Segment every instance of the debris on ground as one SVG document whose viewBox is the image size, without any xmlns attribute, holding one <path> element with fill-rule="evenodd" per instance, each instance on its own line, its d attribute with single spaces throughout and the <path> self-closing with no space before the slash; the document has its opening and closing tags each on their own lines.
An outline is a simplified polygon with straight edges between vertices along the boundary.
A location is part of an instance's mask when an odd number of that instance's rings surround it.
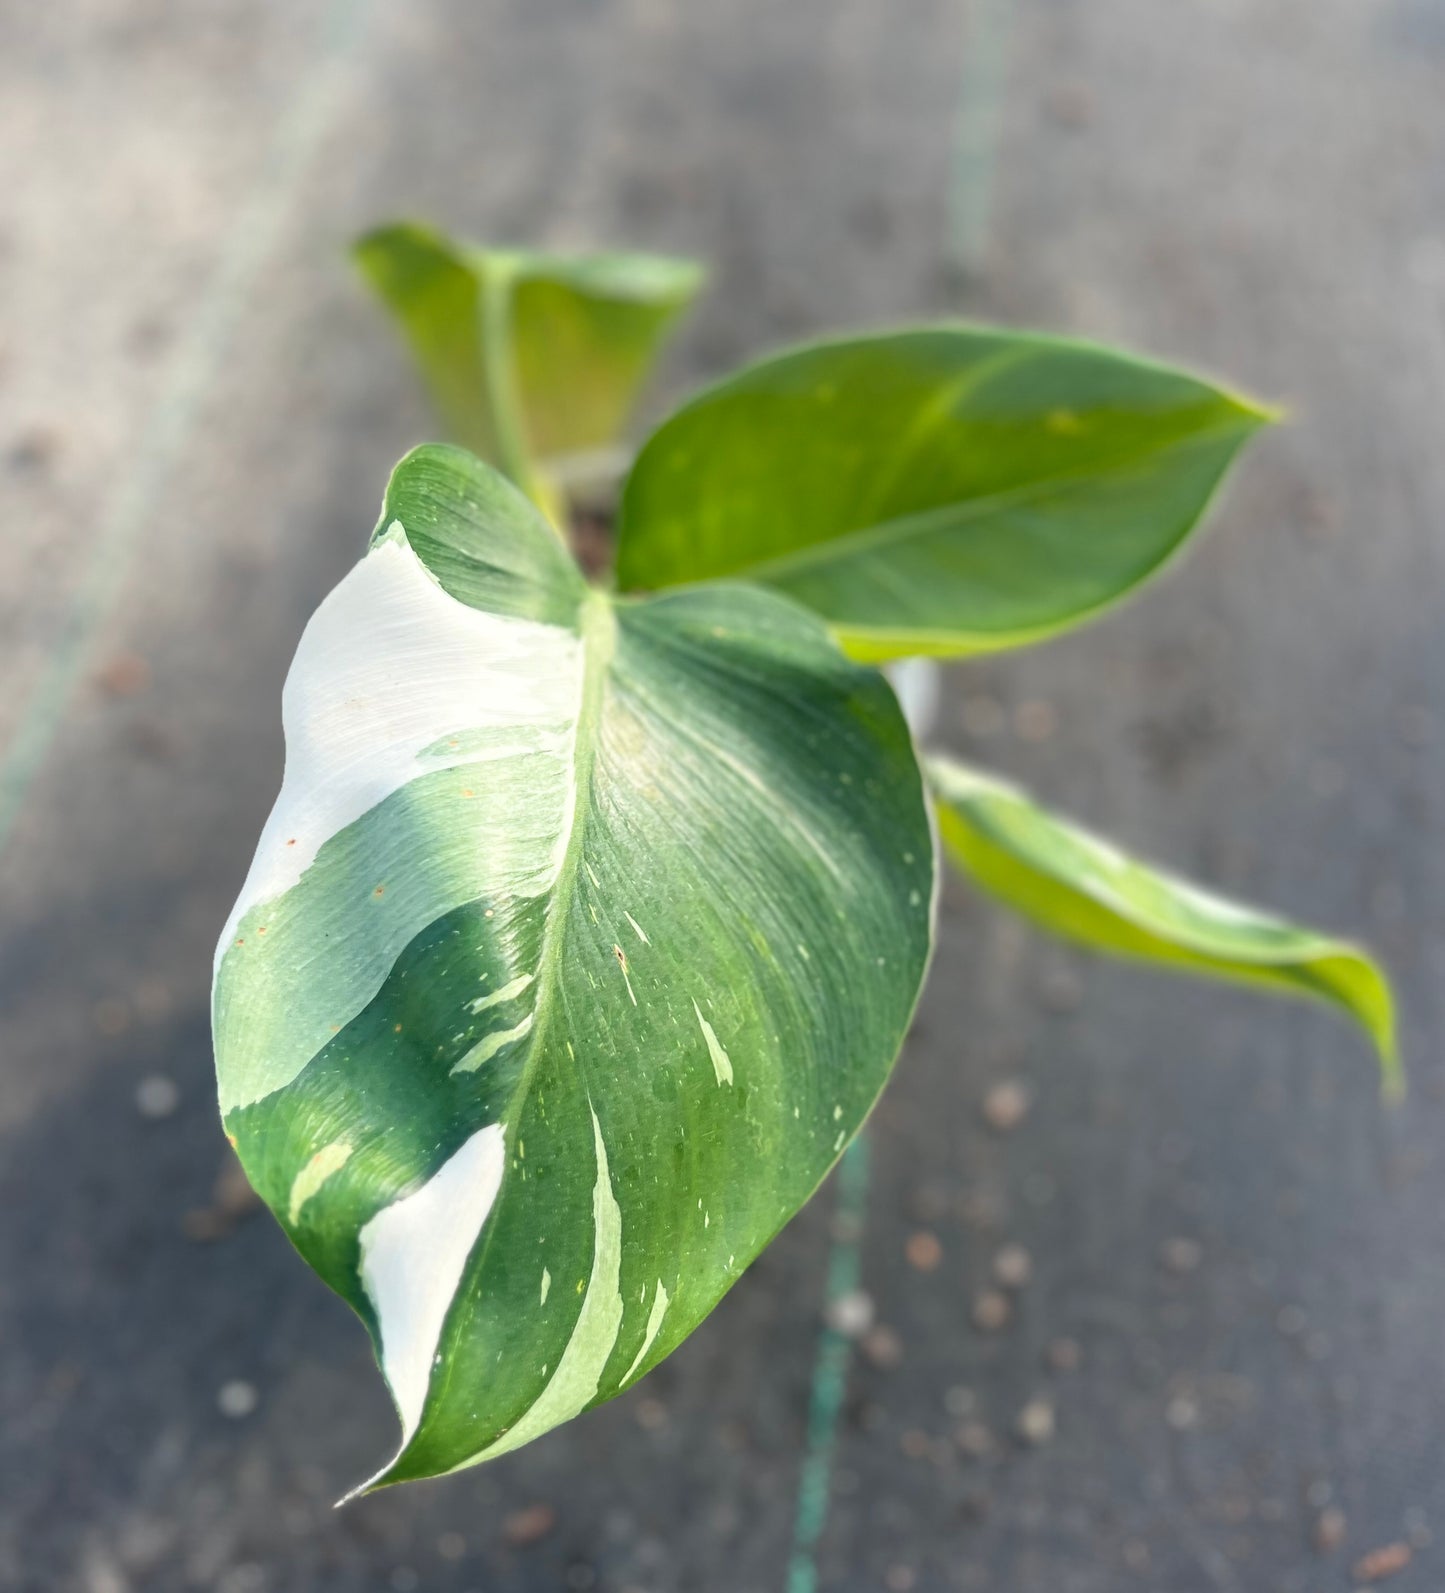
<svg viewBox="0 0 1445 1593">
<path fill-rule="evenodd" d="M 1016 1430 L 1020 1439 L 1032 1446 L 1040 1446 L 1050 1441 L 1054 1436 L 1057 1427 L 1053 1404 L 1043 1397 L 1036 1397 L 1023 1407 L 1017 1419 Z"/>
<path fill-rule="evenodd" d="M 905 1254 L 909 1264 L 918 1271 L 933 1272 L 941 1263 L 943 1254 L 942 1247 L 936 1236 L 928 1230 L 918 1230 L 910 1236 L 905 1245 Z"/>
<path fill-rule="evenodd" d="M 1060 1373 L 1071 1373 L 1077 1371 L 1082 1364 L 1083 1356 L 1082 1348 L 1076 1340 L 1066 1337 L 1060 1337 L 1051 1342 L 1046 1351 L 1046 1361 L 1051 1369 Z"/>
<path fill-rule="evenodd" d="M 825 1315 L 827 1325 L 831 1330 L 845 1338 L 855 1340 L 864 1336 L 873 1325 L 876 1313 L 873 1298 L 864 1290 L 854 1288 L 828 1303 Z"/>
<path fill-rule="evenodd" d="M 228 1236 L 241 1220 L 260 1208 L 261 1202 L 251 1187 L 235 1153 L 227 1150 L 213 1184 L 211 1205 L 192 1208 L 183 1215 L 182 1226 L 186 1236 L 198 1242 L 212 1242 Z"/>
<path fill-rule="evenodd" d="M 1168 1240 L 1161 1246 L 1160 1259 L 1165 1269 L 1177 1275 L 1187 1275 L 1197 1270 L 1203 1259 L 1203 1247 L 1198 1241 L 1190 1238 L 1176 1237 Z"/>
<path fill-rule="evenodd" d="M 233 1420 L 244 1419 L 255 1411 L 259 1403 L 259 1394 L 254 1385 L 244 1380 L 236 1379 L 223 1384 L 217 1394 L 217 1407 L 221 1414 Z"/>
<path fill-rule="evenodd" d="M 969 1421 L 960 1426 L 955 1433 L 955 1441 L 959 1449 L 965 1454 L 976 1459 L 985 1459 L 994 1453 L 996 1447 L 992 1432 L 984 1423 L 977 1421 Z"/>
<path fill-rule="evenodd" d="M 1032 1262 L 1029 1253 L 1022 1245 L 1011 1243 L 1004 1246 L 996 1253 L 993 1263 L 993 1277 L 1002 1288 L 1020 1290 L 1028 1284 L 1032 1275 Z"/>
<path fill-rule="evenodd" d="M 136 1088 L 135 1101 L 138 1112 L 147 1119 L 160 1120 L 173 1115 L 179 1105 L 180 1097 L 179 1089 L 172 1079 L 162 1074 L 151 1074 L 141 1079 Z"/>
<path fill-rule="evenodd" d="M 982 1114 L 987 1125 L 999 1133 L 1008 1132 L 1019 1126 L 1027 1115 L 1031 1105 L 1030 1093 L 1020 1080 L 1005 1080 L 991 1087 L 985 1095 L 982 1105 Z"/>
<path fill-rule="evenodd" d="M 996 1290 L 985 1290 L 976 1297 L 973 1307 L 972 1320 L 975 1327 L 981 1331 L 991 1333 L 1001 1331 L 1009 1322 L 1012 1315 L 1012 1307 L 1006 1295 Z"/>
<path fill-rule="evenodd" d="M 1346 1534 L 1347 1524 L 1343 1511 L 1333 1505 L 1321 1510 L 1314 1523 L 1313 1540 L 1316 1551 L 1323 1555 L 1335 1553 L 1342 1547 Z"/>
<path fill-rule="evenodd" d="M 1362 1584 L 1371 1585 L 1396 1574 L 1405 1569 L 1411 1562 L 1413 1555 L 1410 1545 L 1403 1541 L 1396 1541 L 1371 1551 L 1356 1562 L 1352 1573 L 1356 1581 Z"/>
<path fill-rule="evenodd" d="M 502 1525 L 502 1537 L 507 1546 L 514 1548 L 523 1548 L 533 1545 L 551 1532 L 556 1523 L 556 1513 L 553 1507 L 544 1503 L 536 1503 L 513 1512 L 506 1516 Z"/>
<path fill-rule="evenodd" d="M 903 1344 L 897 1332 L 886 1325 L 881 1324 L 872 1328 L 862 1337 L 861 1346 L 863 1353 L 874 1366 L 882 1370 L 890 1370 L 898 1366 L 903 1358 Z"/>
</svg>

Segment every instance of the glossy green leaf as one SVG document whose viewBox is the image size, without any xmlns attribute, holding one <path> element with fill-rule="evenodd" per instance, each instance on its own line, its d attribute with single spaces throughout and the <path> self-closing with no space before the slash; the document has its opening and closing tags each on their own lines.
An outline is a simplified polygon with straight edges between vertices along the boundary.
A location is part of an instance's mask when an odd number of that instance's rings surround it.
<svg viewBox="0 0 1445 1593">
<path fill-rule="evenodd" d="M 1363 950 L 1228 900 L 1124 855 L 1115 846 L 1043 810 L 1018 788 L 949 759 L 933 757 L 926 763 L 945 850 L 956 864 L 986 890 L 1049 930 L 1095 949 L 1329 1002 L 1356 1020 L 1377 1047 L 1389 1086 L 1398 1087 L 1400 1078 L 1390 986 L 1379 967 Z"/>
<path fill-rule="evenodd" d="M 820 613 L 854 656 L 877 659 L 914 655 L 960 656 L 1035 642 L 1078 623 L 1125 596 L 1169 558 L 1196 524 L 1233 456 L 1267 417 L 1261 410 L 1190 375 L 1086 344 L 994 329 L 946 326 L 806 346 L 763 360 L 701 394 L 661 426 L 645 445 L 625 486 L 617 567 L 623 588 L 653 590 L 727 575 L 771 585 Z"/>
<path fill-rule="evenodd" d="M 424 375 L 434 403 L 454 438 L 522 481 L 537 464 L 617 447 L 642 383 L 677 317 L 701 286 L 702 271 L 689 261 L 635 254 L 571 255 L 519 250 L 481 249 L 457 244 L 423 227 L 405 223 L 386 226 L 359 239 L 354 253 L 361 272 L 396 316 Z"/>
<path fill-rule="evenodd" d="M 635 602 L 590 590 L 538 514 L 501 477 L 458 449 L 429 447 L 397 467 L 369 553 L 320 606 L 303 636 L 285 688 L 286 780 L 217 953 L 214 1022 L 222 1115 L 248 1174 L 306 1260 L 367 1322 L 403 1422 L 402 1448 L 375 1483 L 436 1474 L 506 1452 L 628 1386 L 685 1338 L 813 1190 L 870 1110 L 905 1036 L 929 952 L 934 861 L 921 777 L 896 700 L 878 673 L 846 660 L 814 616 L 766 590 L 726 585 Z"/>
</svg>

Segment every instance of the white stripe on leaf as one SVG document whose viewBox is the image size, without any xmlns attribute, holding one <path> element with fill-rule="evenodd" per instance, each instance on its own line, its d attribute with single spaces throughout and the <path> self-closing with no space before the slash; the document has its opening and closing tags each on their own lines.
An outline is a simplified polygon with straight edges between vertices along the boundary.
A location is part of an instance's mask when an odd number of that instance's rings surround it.
<svg viewBox="0 0 1445 1593">
<path fill-rule="evenodd" d="M 507 1453 L 581 1412 L 597 1395 L 605 1367 L 617 1340 L 623 1317 L 623 1303 L 620 1291 L 622 1240 L 621 1211 L 611 1187 L 606 1149 L 595 1111 L 592 1116 L 597 1167 L 593 1201 L 594 1249 L 592 1271 L 579 1316 L 556 1370 L 535 1402 L 506 1433 L 482 1453 L 461 1463 L 462 1467 Z"/>
<path fill-rule="evenodd" d="M 420 1423 L 442 1330 L 469 1256 L 500 1189 L 505 1164 L 504 1127 L 494 1123 L 472 1135 L 422 1187 L 379 1211 L 359 1232 L 361 1283 L 375 1310 L 381 1344 L 382 1369 L 402 1419 L 402 1448 Z"/>
</svg>

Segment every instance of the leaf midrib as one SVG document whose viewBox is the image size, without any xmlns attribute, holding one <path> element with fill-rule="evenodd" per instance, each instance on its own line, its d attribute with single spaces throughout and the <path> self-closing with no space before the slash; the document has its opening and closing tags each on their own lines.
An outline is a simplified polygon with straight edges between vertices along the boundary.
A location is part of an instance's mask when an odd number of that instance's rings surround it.
<svg viewBox="0 0 1445 1593">
<path fill-rule="evenodd" d="M 580 865 L 590 804 L 592 772 L 598 744 L 604 686 L 616 643 L 616 613 L 609 595 L 588 587 L 579 602 L 578 617 L 582 648 L 582 677 L 573 764 L 572 806 L 567 821 L 567 843 L 547 908 L 537 969 L 537 986 L 526 1060 L 501 1116 L 508 1158 L 516 1134 L 517 1104 L 526 1100 L 555 1008 L 561 962 L 560 941 Z M 387 1469 L 388 1473 L 426 1430 L 429 1412 L 445 1407 L 455 1357 L 445 1357 L 441 1382 L 429 1384 L 419 1421 L 402 1450 Z M 483 1268 L 498 1226 L 489 1220 L 468 1262 L 467 1271 Z M 475 1301 L 459 1287 L 452 1301 L 470 1311 Z M 450 1322 L 450 1311 L 441 1336 L 445 1340 Z M 474 1458 L 492 1446 L 490 1442 L 475 1452 Z"/>
<path fill-rule="evenodd" d="M 546 911 L 537 972 L 537 993 L 533 1008 L 533 1027 L 527 1060 L 508 1102 L 507 1117 L 514 1118 L 513 1106 L 527 1095 L 537 1059 L 542 1053 L 553 1011 L 562 960 L 560 942 L 565 931 L 566 910 L 575 889 L 590 811 L 591 783 L 599 736 L 605 681 L 615 649 L 617 627 L 614 606 L 606 593 L 588 588 L 579 605 L 579 628 L 582 641 L 582 679 L 572 769 L 572 805 L 567 820 L 567 843 Z"/>
</svg>

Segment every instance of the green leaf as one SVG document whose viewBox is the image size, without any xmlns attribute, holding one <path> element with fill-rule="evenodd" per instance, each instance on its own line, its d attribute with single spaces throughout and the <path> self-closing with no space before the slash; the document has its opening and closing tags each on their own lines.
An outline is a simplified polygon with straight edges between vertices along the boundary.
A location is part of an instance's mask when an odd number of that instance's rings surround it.
<svg viewBox="0 0 1445 1593">
<path fill-rule="evenodd" d="M 1122 598 L 1164 563 L 1198 522 L 1232 457 L 1268 416 L 1255 406 L 1181 372 L 1091 345 L 995 329 L 944 326 L 799 347 L 759 362 L 701 394 L 661 426 L 642 449 L 624 491 L 617 568 L 623 588 L 652 590 L 723 576 L 741 576 L 783 591 L 823 615 L 850 653 L 870 660 L 915 655 L 959 656 L 1036 642 L 1074 625 Z"/>
<path fill-rule="evenodd" d="M 532 473 L 548 461 L 617 447 L 637 395 L 671 327 L 701 285 L 702 271 L 690 262 L 654 256 L 622 254 L 569 255 L 519 250 L 482 249 L 456 244 L 419 225 L 388 225 L 361 238 L 353 249 L 360 271 L 395 315 L 413 351 L 437 409 L 452 436 L 530 488 Z"/>
<path fill-rule="evenodd" d="M 249 1176 L 307 1261 L 367 1321 L 403 1421 L 403 1446 L 375 1483 L 436 1474 L 505 1452 L 625 1388 L 677 1346 L 810 1194 L 862 1122 L 889 1073 L 909 1023 L 929 952 L 934 861 L 921 776 L 894 696 L 878 673 L 846 660 L 814 617 L 771 592 L 729 585 L 636 602 L 590 590 L 536 512 L 501 478 L 460 450 L 428 446 L 397 467 L 369 553 L 322 603 L 303 636 L 285 688 L 286 779 L 218 951 L 214 1019 L 221 1111 Z"/>
<path fill-rule="evenodd" d="M 931 756 L 926 772 L 935 797 L 941 838 L 950 858 L 985 889 L 1050 931 L 1099 950 L 1329 1002 L 1357 1021 L 1378 1049 L 1388 1088 L 1397 1090 L 1401 1081 L 1390 987 L 1379 966 L 1360 949 L 1214 895 L 1169 874 L 1128 858 L 1111 844 L 1043 810 L 1018 788 L 952 760 Z"/>
</svg>

